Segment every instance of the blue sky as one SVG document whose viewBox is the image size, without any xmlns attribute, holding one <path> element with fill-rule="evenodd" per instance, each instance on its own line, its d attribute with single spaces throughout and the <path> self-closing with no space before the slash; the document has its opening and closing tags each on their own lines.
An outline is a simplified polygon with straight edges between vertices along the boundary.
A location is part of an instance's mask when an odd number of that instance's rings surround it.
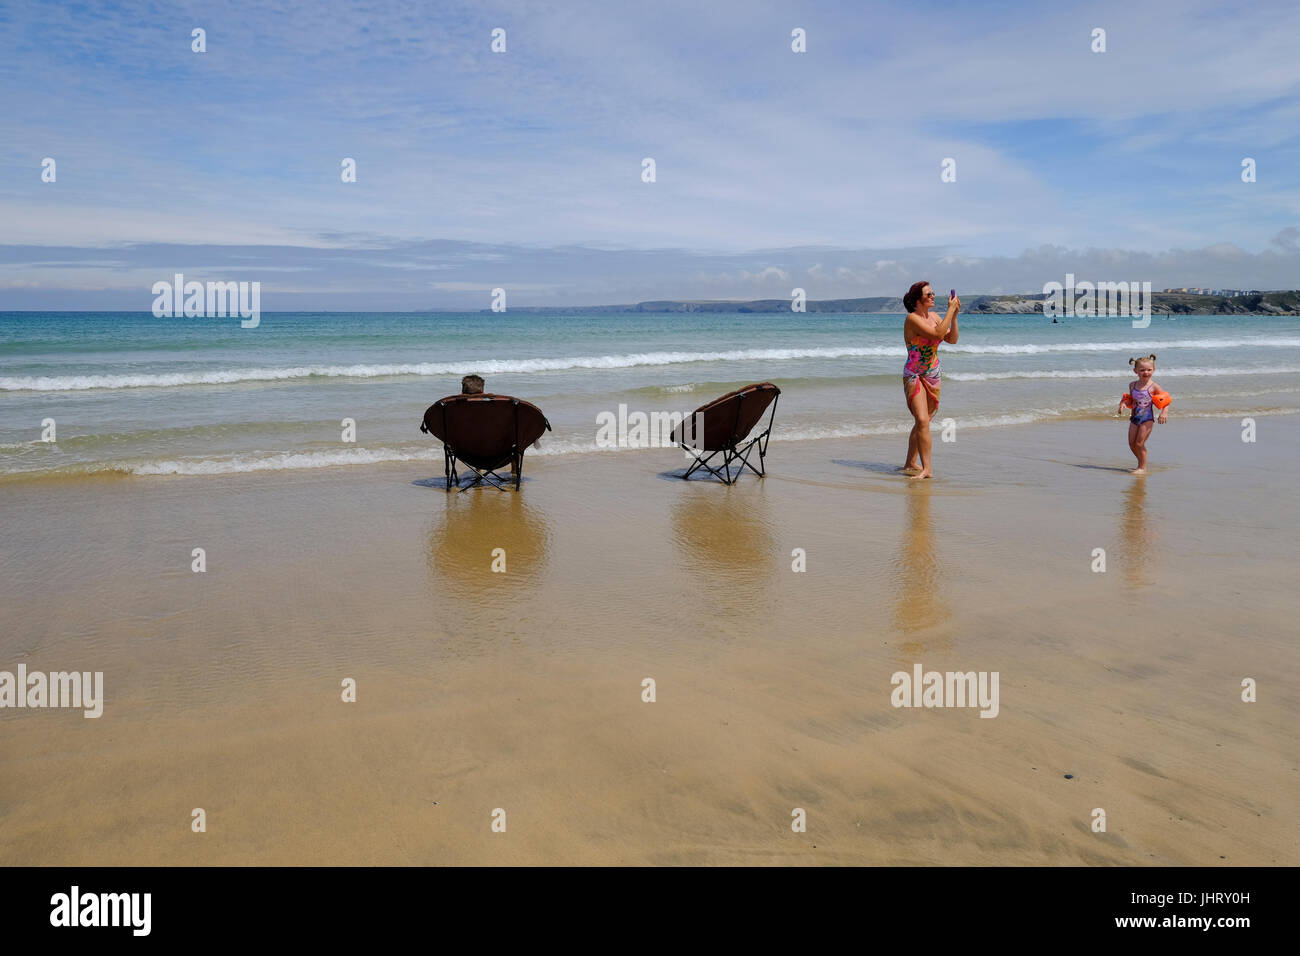
<svg viewBox="0 0 1300 956">
<path fill-rule="evenodd" d="M 766 3 L 762 2 L 314 3 L 0 3 L 0 308 L 149 308 L 151 283 L 183 270 L 189 278 L 261 280 L 264 308 L 484 308 L 492 286 L 506 287 L 511 305 L 601 304 L 660 298 L 786 298 L 797 284 L 815 298 L 900 294 L 915 277 L 979 292 L 1032 291 L 1072 270 L 1081 278 L 1256 288 L 1300 286 L 1300 57 L 1300 7 L 1293 2 L 1232 7 L 1197 3 Z M 1241 159 L 1258 161 L 1258 182 L 1241 183 Z M 957 183 L 939 181 L 942 158 L 957 160 Z M 357 183 L 339 181 L 343 157 L 357 160 Z M 207 30 L 207 53 L 190 52 L 192 28 Z M 806 29 L 808 53 L 790 51 L 792 28 Z M 490 52 L 492 28 L 506 29 L 507 53 Z M 641 182 L 641 159 L 656 159 L 657 183 Z M 57 182 L 41 182 L 41 160 L 57 160 Z M 1106 29 L 1107 52 L 1090 51 L 1093 28 Z"/>
</svg>

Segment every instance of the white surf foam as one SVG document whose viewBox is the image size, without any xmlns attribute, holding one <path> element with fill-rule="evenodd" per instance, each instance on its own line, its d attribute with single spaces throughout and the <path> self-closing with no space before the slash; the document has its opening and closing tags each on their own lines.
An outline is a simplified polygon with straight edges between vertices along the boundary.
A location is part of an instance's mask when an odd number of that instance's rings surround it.
<svg viewBox="0 0 1300 956">
<path fill-rule="evenodd" d="M 353 465 L 422 460 L 440 462 L 441 450 L 422 449 L 418 451 L 386 448 L 320 452 L 287 452 L 263 456 L 241 455 L 219 458 L 197 458 L 166 460 L 124 465 L 116 469 L 137 475 L 214 475 L 330 467 L 340 465 Z"/>
<path fill-rule="evenodd" d="M 84 473 L 113 472 L 144 476 L 211 476 L 259 472 L 418 461 L 441 468 L 441 445 L 432 447 L 406 448 L 383 447 L 340 450 L 228 456 L 208 458 L 185 458 L 139 462 L 106 462 L 74 469 Z M 868 422 L 858 424 L 777 426 L 771 438 L 774 443 L 906 433 L 912 425 L 905 422 Z M 669 448 L 634 449 L 598 446 L 596 441 L 546 436 L 540 446 L 528 450 L 527 457 L 601 453 L 634 453 L 673 450 Z M 961 419 L 962 428 L 981 428 L 1030 423 L 1058 416 L 1062 412 L 1041 410 L 1037 412 Z"/>
<path fill-rule="evenodd" d="M 955 381 L 977 382 L 1022 379 L 1068 379 L 1133 378 L 1131 370 L 1121 368 L 1117 369 L 1039 370 L 1024 370 L 993 372 L 945 372 L 943 376 Z M 1300 366 L 1243 368 L 1167 366 L 1163 373 L 1157 372 L 1157 379 L 1235 376 L 1252 376 L 1300 373 Z"/>
<path fill-rule="evenodd" d="M 311 365 L 155 373 L 45 376 L 0 376 L 0 391 L 78 391 L 98 389 L 156 388 L 285 381 L 315 377 L 368 379 L 407 376 L 419 377 L 461 375 L 472 370 L 481 374 L 531 373 L 583 369 L 604 370 L 710 362 L 775 361 L 805 359 L 904 356 L 905 348 L 897 346 L 743 349 L 702 352 L 668 351 L 580 357 L 532 358 L 396 364 Z M 1242 347 L 1300 347 L 1300 338 L 1258 338 L 1181 340 L 1161 342 L 1097 342 L 993 344 L 965 343 L 944 346 L 944 352 L 1001 355 L 1026 355 L 1077 352 L 1114 352 L 1127 355 L 1183 349 L 1216 349 Z"/>
</svg>

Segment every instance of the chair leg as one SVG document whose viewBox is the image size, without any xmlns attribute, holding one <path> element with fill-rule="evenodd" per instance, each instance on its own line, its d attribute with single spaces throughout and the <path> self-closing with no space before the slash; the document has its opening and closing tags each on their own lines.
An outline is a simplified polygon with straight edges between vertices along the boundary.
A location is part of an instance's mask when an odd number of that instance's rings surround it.
<svg viewBox="0 0 1300 956">
<path fill-rule="evenodd" d="M 501 491 L 505 490 L 507 481 L 513 481 L 515 491 L 519 490 L 522 476 L 522 453 L 514 459 L 514 474 L 508 479 L 492 470 L 484 471 L 470 467 L 469 472 L 470 478 L 465 485 L 461 486 L 454 453 L 444 445 L 444 459 L 445 491 L 449 493 L 454 488 L 462 492 L 466 491 L 476 486 L 487 484 Z"/>
<path fill-rule="evenodd" d="M 684 443 L 679 443 L 679 447 L 691 454 L 694 459 L 682 476 L 684 480 L 688 480 L 693 473 L 706 463 L 697 452 L 695 452 Z"/>
<path fill-rule="evenodd" d="M 458 490 L 464 492 L 478 486 L 489 486 L 499 491 L 504 491 L 508 480 L 494 471 L 480 471 L 476 469 L 471 469 L 472 476 L 466 485 Z"/>
<path fill-rule="evenodd" d="M 734 485 L 746 467 L 760 477 L 764 477 L 761 445 L 759 467 L 755 468 L 749 458 L 758 443 L 757 439 L 739 447 L 735 446 L 718 451 L 709 457 L 710 461 L 716 454 L 722 454 L 723 458 L 722 464 L 717 468 L 711 467 L 706 460 L 699 460 L 689 468 L 686 477 L 697 468 L 702 466 L 726 485 Z"/>
<path fill-rule="evenodd" d="M 760 477 L 765 477 L 764 459 L 765 455 L 765 444 L 762 440 L 765 436 L 760 436 L 744 447 L 743 451 L 738 454 L 744 466 L 748 468 Z M 756 469 L 750 459 L 754 450 L 758 450 L 759 464 Z"/>
<path fill-rule="evenodd" d="M 445 490 L 448 494 L 453 486 L 459 486 L 459 478 L 456 472 L 454 455 L 448 447 L 444 445 L 445 457 Z"/>
<path fill-rule="evenodd" d="M 731 483 L 720 471 L 709 464 L 719 453 L 723 454 L 725 459 L 725 451 L 715 451 L 706 456 L 702 457 L 696 452 L 684 444 L 679 444 L 683 449 L 694 455 L 695 459 L 682 476 L 684 480 L 689 479 L 693 473 L 702 467 L 712 475 L 729 484 Z"/>
</svg>

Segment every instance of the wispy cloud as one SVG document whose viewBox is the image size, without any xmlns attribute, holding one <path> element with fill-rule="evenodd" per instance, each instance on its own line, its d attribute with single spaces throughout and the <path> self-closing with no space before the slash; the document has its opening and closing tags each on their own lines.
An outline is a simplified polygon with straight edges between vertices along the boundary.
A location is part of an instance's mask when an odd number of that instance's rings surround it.
<svg viewBox="0 0 1300 956">
<path fill-rule="evenodd" d="M 953 255 L 938 247 L 858 249 L 806 246 L 721 254 L 669 248 L 645 250 L 484 244 L 448 240 L 375 242 L 371 237 L 333 236 L 336 245 L 307 246 L 138 244 L 109 247 L 0 246 L 0 308 L 150 309 L 152 283 L 178 272 L 200 281 L 237 278 L 261 282 L 265 310 L 364 310 L 487 309 L 492 288 L 504 287 L 511 306 L 611 305 L 666 298 L 707 299 L 787 298 L 799 286 L 812 300 L 902 294 L 912 282 L 922 278 L 969 293 L 1033 292 L 1071 272 L 1088 281 L 1151 281 L 1155 288 L 1187 285 L 1271 289 L 1292 287 L 1300 270 L 1300 230 L 1290 228 L 1276 233 L 1263 251 L 1251 252 L 1229 243 L 1155 253 L 1128 249 L 1037 246 L 1014 256 Z"/>
<path fill-rule="evenodd" d="M 1169 284 L 1284 285 L 1268 239 L 1300 221 L 1300 78 L 1290 45 L 1300 32 L 1300 8 L 1289 2 L 1228 9 L 1207 3 L 799 5 L 757 2 L 367 4 L 302 2 L 39 4 L 0 8 L 0 242 L 9 246 L 0 289 L 123 289 L 149 275 L 110 268 L 92 250 L 120 246 L 124 259 L 173 247 L 158 259 L 214 262 L 215 248 L 238 250 L 244 270 L 278 271 L 283 294 L 427 297 L 430 307 L 465 307 L 479 281 L 587 302 L 688 296 L 782 294 L 812 265 L 763 251 L 822 245 L 831 295 L 886 294 L 868 284 L 905 270 L 933 262 L 987 289 L 1033 287 L 1016 263 L 1038 261 L 1036 249 L 1108 249 L 1112 271 L 1169 270 Z M 31 245 L 80 250 L 60 267 L 21 261 Z M 1240 182 L 1241 157 L 1257 159 L 1258 183 Z M 1185 271 L 1234 263 L 1240 271 L 1221 278 Z M 942 158 L 957 159 L 958 182 L 939 182 Z M 44 156 L 57 159 L 58 183 L 39 181 Z M 489 51 L 492 28 L 506 28 L 508 53 Z M 808 53 L 790 52 L 792 28 L 807 30 Z M 207 53 L 190 52 L 190 30 L 207 30 Z M 1107 53 L 1089 51 L 1093 27 L 1107 30 Z M 342 158 L 357 160 L 358 182 L 340 182 Z M 656 158 L 658 182 L 640 181 L 644 156 Z M 497 257 L 495 272 L 449 250 Z M 538 255 L 548 263 L 545 275 L 527 273 Z M 427 260 L 428 241 L 448 242 Z"/>
</svg>

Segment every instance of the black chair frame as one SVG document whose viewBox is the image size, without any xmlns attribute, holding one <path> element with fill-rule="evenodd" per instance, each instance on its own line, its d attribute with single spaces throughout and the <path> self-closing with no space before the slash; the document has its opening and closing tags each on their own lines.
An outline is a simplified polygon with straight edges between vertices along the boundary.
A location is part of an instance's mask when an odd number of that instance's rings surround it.
<svg viewBox="0 0 1300 956">
<path fill-rule="evenodd" d="M 746 439 L 738 439 L 736 433 L 745 396 L 740 395 L 737 402 L 736 420 L 733 424 L 730 441 L 724 448 L 714 450 L 705 456 L 684 441 L 678 442 L 680 446 L 695 458 L 682 477 L 687 480 L 701 467 L 728 485 L 734 484 L 747 467 L 759 477 L 765 477 L 764 460 L 779 398 L 779 394 L 773 398 L 767 426 L 759 435 Z M 758 468 L 750 462 L 750 455 L 756 448 L 758 452 Z M 720 466 L 716 468 L 709 463 L 719 455 L 723 456 Z M 736 462 L 740 462 L 733 476 L 731 468 Z M 683 439 L 687 435 L 683 428 Z M 693 432 L 698 430 L 693 425 Z"/>
<path fill-rule="evenodd" d="M 460 484 L 460 476 L 456 468 L 457 457 L 449 445 L 444 444 L 446 487 L 448 494 L 455 486 L 461 493 L 479 485 L 494 487 L 503 492 L 511 481 L 509 477 L 498 474 L 495 469 L 480 469 L 461 461 L 469 471 L 470 479 L 462 488 Z M 517 455 L 517 450 L 512 450 L 516 467 L 513 482 L 515 490 L 519 489 L 522 476 L 522 457 Z"/>
<path fill-rule="evenodd" d="M 470 472 L 472 476 L 463 488 L 460 484 L 460 476 L 456 467 L 458 460 L 457 454 L 450 444 L 444 442 L 444 457 L 446 488 L 448 494 L 455 486 L 461 493 L 477 486 L 489 486 L 503 492 L 511 481 L 508 477 L 498 474 L 497 470 L 513 462 L 515 466 L 513 481 L 515 491 L 519 490 L 522 478 L 523 450 L 517 444 L 519 432 L 518 413 L 519 399 L 512 399 L 515 420 L 514 431 L 516 442 L 511 448 L 509 461 L 491 468 L 480 468 L 466 462 L 460 461 Z M 422 422 L 419 430 L 428 433 L 428 427 Z M 442 408 L 445 423 L 445 408 L 440 401 L 438 405 Z M 546 422 L 546 430 L 551 430 L 550 423 Z"/>
</svg>

